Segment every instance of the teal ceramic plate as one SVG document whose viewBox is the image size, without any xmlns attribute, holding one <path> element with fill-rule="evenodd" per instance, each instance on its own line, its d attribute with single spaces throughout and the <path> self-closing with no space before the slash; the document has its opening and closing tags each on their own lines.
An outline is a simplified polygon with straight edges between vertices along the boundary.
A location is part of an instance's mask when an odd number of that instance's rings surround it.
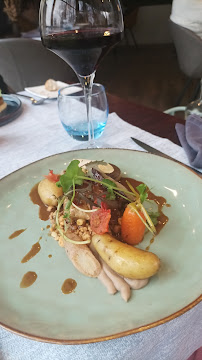
<svg viewBox="0 0 202 360">
<path fill-rule="evenodd" d="M 1 219 L 0 228 L 1 232 L 0 251 L 0 321 L 2 326 L 18 334 L 40 341 L 65 344 L 81 344 L 112 339 L 149 329 L 179 316 L 197 304 L 201 299 L 202 280 L 201 276 L 202 270 L 201 254 L 202 250 L 202 223 L 201 219 L 202 199 L 202 183 L 200 178 L 188 169 L 170 160 L 146 153 L 127 150 L 109 149 L 92 149 L 65 153 L 49 157 L 25 167 L 2 179 L 0 183 L 1 202 L 0 207 Z M 40 220 L 38 214 L 38 206 L 33 204 L 29 197 L 29 193 L 33 186 L 42 179 L 49 169 L 59 172 L 67 166 L 68 162 L 76 158 L 82 158 L 102 160 L 116 164 L 129 176 L 144 182 L 151 188 L 153 192 L 166 198 L 171 207 L 165 207 L 164 212 L 169 218 L 168 223 L 156 238 L 150 249 L 160 257 L 162 265 L 158 275 L 154 276 L 146 287 L 137 291 L 133 291 L 132 297 L 128 303 L 124 302 L 119 293 L 113 296 L 108 294 L 102 284 L 96 279 L 88 278 L 77 272 L 66 256 L 64 251 L 48 234 L 47 222 Z M 27 288 L 20 288 L 20 283 L 23 276 L 28 271 L 36 272 L 38 278 L 33 285 Z M 61 290 L 62 283 L 68 278 L 73 278 L 77 283 L 76 291 L 64 296 Z M 26 263 L 20 263 L 23 257 L 40 238 L 41 249 L 38 254 Z M 27 229 L 12 240 L 8 237 L 14 232 L 21 229 Z M 150 240 L 150 236 L 143 241 L 141 246 L 145 249 Z"/>
<path fill-rule="evenodd" d="M 9 123 L 17 118 L 22 112 L 22 104 L 20 100 L 17 96 L 13 95 L 9 95 L 5 94 L 4 96 L 3 94 L 3 99 L 7 104 L 7 106 L 5 110 L 0 113 L 0 126 L 7 125 L 5 124 Z"/>
</svg>

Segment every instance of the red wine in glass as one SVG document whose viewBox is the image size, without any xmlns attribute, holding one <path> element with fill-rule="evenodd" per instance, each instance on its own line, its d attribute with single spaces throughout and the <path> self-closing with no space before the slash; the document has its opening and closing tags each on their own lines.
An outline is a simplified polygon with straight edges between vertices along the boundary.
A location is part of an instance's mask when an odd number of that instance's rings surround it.
<svg viewBox="0 0 202 360">
<path fill-rule="evenodd" d="M 65 60 L 72 68 L 76 74 L 83 76 L 89 75 L 93 73 L 97 68 L 101 60 L 112 47 L 116 44 L 121 41 L 122 33 L 118 32 L 114 28 L 108 29 L 99 28 L 97 29 L 92 29 L 72 30 L 59 33 L 53 33 L 43 37 L 42 39 L 43 45 L 47 48 L 51 50 Z"/>
</svg>

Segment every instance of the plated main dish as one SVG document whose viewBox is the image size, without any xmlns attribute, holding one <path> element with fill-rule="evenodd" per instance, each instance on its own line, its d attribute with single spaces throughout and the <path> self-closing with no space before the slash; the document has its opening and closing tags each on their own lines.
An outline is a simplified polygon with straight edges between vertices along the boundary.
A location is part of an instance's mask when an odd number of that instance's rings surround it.
<svg viewBox="0 0 202 360">
<path fill-rule="evenodd" d="M 61 344 L 77 344 L 108 340 L 147 330 L 176 318 L 192 308 L 201 301 L 201 273 L 202 269 L 201 256 L 202 245 L 201 238 L 202 226 L 200 215 L 202 194 L 201 179 L 190 171 L 176 163 L 144 152 L 116 149 L 88 149 L 54 155 L 26 166 L 1 180 L 0 185 L 2 195 L 0 204 L 1 215 L 0 270 L 1 274 L 0 281 L 1 302 L 0 311 L 0 324 L 7 329 L 34 339 Z M 155 227 L 160 234 L 154 237 L 152 233 L 146 229 L 143 240 L 135 247 L 155 253 L 160 260 L 160 267 L 156 274 L 150 278 L 148 285 L 139 290 L 131 290 L 131 298 L 127 303 L 123 300 L 119 291 L 113 296 L 109 294 L 98 278 L 86 276 L 79 272 L 68 258 L 65 249 L 58 246 L 60 240 L 56 241 L 49 232 L 53 230 L 49 218 L 51 208 L 43 204 L 38 195 L 38 185 L 51 168 L 55 174 L 61 174 L 72 160 L 81 158 L 104 160 L 111 164 L 116 164 L 122 171 L 120 182 L 125 185 L 127 178 L 135 190 L 140 182 L 147 184 L 150 189 L 147 197 L 155 202 L 144 201 L 143 204 L 153 221 L 151 206 L 154 213 L 160 208 Z M 62 285 L 71 280 L 71 293 Z M 27 272 L 31 277 L 31 281 L 27 278 L 20 284 Z M 187 191 L 191 183 L 195 191 Z M 161 210 L 168 216 L 169 221 L 162 215 Z M 75 184 L 78 190 L 82 185 Z M 56 211 L 57 207 L 53 207 L 51 212 Z M 111 229 L 112 214 L 109 225 Z M 108 172 L 108 176 L 112 177 L 112 173 Z M 107 187 L 104 193 L 107 197 Z"/>
<path fill-rule="evenodd" d="M 101 161 L 81 160 L 72 160 L 66 170 L 56 175 L 52 169 L 40 182 L 37 188 L 41 201 L 46 205 L 51 224 L 50 234 L 66 252 L 69 259 L 78 271 L 86 276 L 99 279 L 106 288 L 109 294 L 115 294 L 118 290 L 125 301 L 130 299 L 132 289 L 139 289 L 147 285 L 149 279 L 159 271 L 161 261 L 157 255 L 149 251 L 149 246 L 144 250 L 137 247 L 138 243 L 143 243 L 145 234 L 149 232 L 151 236 L 151 243 L 169 219 L 162 212 L 163 205 L 167 205 L 166 199 L 152 193 L 146 184 L 124 177 L 120 170 L 117 166 Z"/>
</svg>

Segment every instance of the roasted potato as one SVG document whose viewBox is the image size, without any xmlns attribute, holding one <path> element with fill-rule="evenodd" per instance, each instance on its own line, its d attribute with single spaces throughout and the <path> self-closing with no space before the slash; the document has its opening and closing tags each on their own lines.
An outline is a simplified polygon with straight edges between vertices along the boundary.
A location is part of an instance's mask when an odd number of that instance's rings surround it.
<svg viewBox="0 0 202 360">
<path fill-rule="evenodd" d="M 139 249 L 127 244 L 121 242 L 109 234 L 99 235 L 95 234 L 92 238 L 93 245 L 100 256 L 109 266 L 109 267 L 122 276 L 131 279 L 146 279 L 154 275 L 158 270 L 160 266 L 160 259 L 154 254 L 150 252 Z"/>
<path fill-rule="evenodd" d="M 58 197 L 62 196 L 63 192 L 62 188 L 57 187 L 56 183 L 53 182 L 45 178 L 39 183 L 38 188 L 38 193 L 43 203 L 48 206 L 57 206 L 58 202 Z"/>
</svg>

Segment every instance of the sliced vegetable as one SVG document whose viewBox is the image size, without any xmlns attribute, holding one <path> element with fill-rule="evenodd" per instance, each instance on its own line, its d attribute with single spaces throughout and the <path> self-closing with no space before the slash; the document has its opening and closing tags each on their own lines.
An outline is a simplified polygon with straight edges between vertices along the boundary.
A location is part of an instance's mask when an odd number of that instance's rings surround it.
<svg viewBox="0 0 202 360">
<path fill-rule="evenodd" d="M 143 213 L 144 212 L 139 211 L 139 217 L 138 215 L 130 205 L 128 205 L 125 210 L 121 221 L 121 233 L 123 241 L 131 245 L 135 245 L 141 242 L 143 239 L 144 234 L 145 230 L 145 225 L 143 222 L 144 220 L 144 223 L 146 219 Z M 141 219 L 142 217 L 143 221 Z"/>
<path fill-rule="evenodd" d="M 109 231 L 109 223 L 111 216 L 111 210 L 106 208 L 102 202 L 101 207 L 101 208 L 96 211 L 97 212 L 91 213 L 90 220 L 90 222 L 91 230 L 97 234 L 101 235 Z"/>
<path fill-rule="evenodd" d="M 110 177 L 114 180 L 118 181 L 120 179 L 121 175 L 121 171 L 118 167 L 113 164 L 110 164 L 103 161 L 91 161 L 88 163 L 84 165 L 85 169 L 88 176 L 98 178 L 96 179 L 101 180 L 102 176 L 99 172 L 110 175 Z"/>
</svg>

